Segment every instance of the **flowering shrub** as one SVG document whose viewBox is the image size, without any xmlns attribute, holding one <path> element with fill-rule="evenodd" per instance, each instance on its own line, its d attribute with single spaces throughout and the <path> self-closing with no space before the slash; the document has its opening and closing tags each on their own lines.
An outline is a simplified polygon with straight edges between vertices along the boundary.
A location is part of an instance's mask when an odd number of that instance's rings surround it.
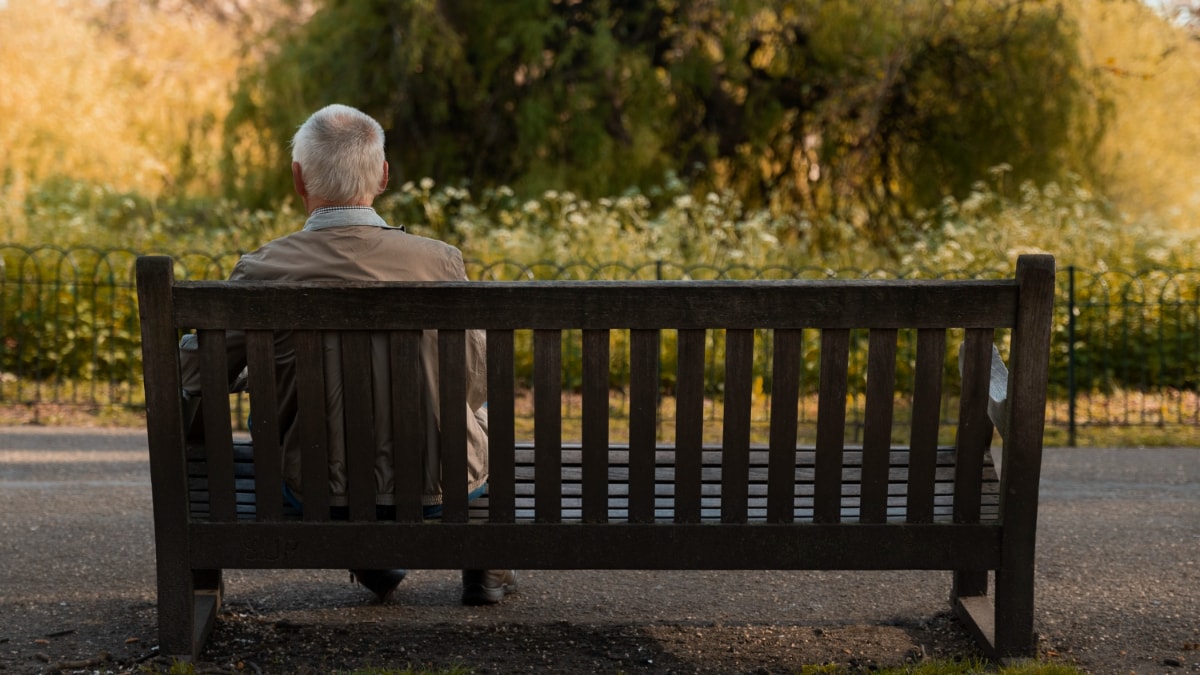
<svg viewBox="0 0 1200 675">
<path fill-rule="evenodd" d="M 476 194 L 461 186 L 439 186 L 429 179 L 404 184 L 376 203 L 384 217 L 416 234 L 445 239 L 463 248 L 472 279 L 665 279 L 998 277 L 1011 275 L 1019 254 L 1042 251 L 1054 254 L 1060 266 L 1060 288 L 1068 284 L 1068 269 L 1074 268 L 1076 322 L 1072 327 L 1065 298 L 1059 304 L 1051 388 L 1066 388 L 1069 350 L 1082 389 L 1104 391 L 1170 379 L 1170 386 L 1190 390 L 1200 382 L 1200 323 L 1195 279 L 1177 271 L 1192 268 L 1187 252 L 1195 249 L 1195 233 L 1168 232 L 1151 222 L 1126 219 L 1075 180 L 1055 184 L 1006 186 L 1007 167 L 1000 166 L 964 199 L 947 199 L 908 222 L 904 237 L 883 248 L 871 245 L 854 224 L 802 214 L 747 208 L 731 193 L 690 194 L 680 182 L 668 179 L 661 188 L 587 201 L 570 192 L 549 190 L 536 198 L 521 198 L 505 187 Z M 111 307 L 132 307 L 131 301 L 116 296 L 93 308 L 94 290 L 111 282 L 84 270 L 106 251 L 173 254 L 180 263 L 180 276 L 193 279 L 226 277 L 240 253 L 299 228 L 304 215 L 285 205 L 273 211 L 243 209 L 228 201 L 162 204 L 110 189 L 65 181 L 45 183 L 18 207 L 0 208 L 0 228 L 19 217 L 25 239 L 3 247 L 6 306 L 4 333 L 8 341 L 25 347 L 5 349 L 0 369 L 46 376 L 92 377 L 91 373 L 135 370 L 119 352 L 136 349 L 136 331 L 123 327 L 116 336 L 103 331 Z M 674 337 L 663 337 L 664 387 L 671 388 Z M 107 265 L 105 274 L 129 291 L 128 264 Z M 93 363 L 96 335 L 105 335 L 106 364 Z M 722 364 L 720 336 L 712 336 L 713 372 Z M 126 327 L 131 313 L 123 308 L 113 320 Z M 614 363 L 613 381 L 623 378 L 624 364 Z M 614 335 L 614 354 L 623 353 L 623 337 Z M 768 364 L 764 363 L 763 390 L 770 390 Z M 816 377 L 816 364 L 805 362 L 806 376 Z"/>
</svg>

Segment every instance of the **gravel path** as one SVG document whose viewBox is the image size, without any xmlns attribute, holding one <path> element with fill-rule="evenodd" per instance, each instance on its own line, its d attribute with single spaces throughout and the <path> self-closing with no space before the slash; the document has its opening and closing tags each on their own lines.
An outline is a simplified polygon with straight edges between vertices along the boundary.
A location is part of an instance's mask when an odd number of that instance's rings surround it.
<svg viewBox="0 0 1200 675">
<path fill-rule="evenodd" d="M 499 607 L 476 609 L 458 606 L 456 572 L 415 570 L 388 606 L 372 605 L 342 570 L 232 571 L 227 574 L 227 603 L 211 645 L 204 655 L 206 669 L 220 671 L 321 672 L 371 665 L 466 665 L 477 672 L 719 672 L 790 672 L 804 663 L 835 661 L 853 666 L 902 663 L 923 654 L 970 655 L 972 650 L 958 625 L 946 614 L 949 574 L 925 572 L 523 572 L 520 592 Z M 0 673 L 123 672 L 157 662 L 153 542 L 145 436 L 141 431 L 0 427 Z M 1038 563 L 1037 628 L 1044 657 L 1076 663 L 1092 673 L 1200 673 L 1200 448 L 1164 449 L 1048 449 L 1044 465 Z"/>
</svg>

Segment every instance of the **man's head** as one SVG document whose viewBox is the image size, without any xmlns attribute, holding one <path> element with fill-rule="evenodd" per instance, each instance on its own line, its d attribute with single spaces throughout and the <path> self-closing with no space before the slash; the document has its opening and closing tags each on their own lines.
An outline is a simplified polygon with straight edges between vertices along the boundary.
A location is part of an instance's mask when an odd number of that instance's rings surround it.
<svg viewBox="0 0 1200 675">
<path fill-rule="evenodd" d="M 292 140 L 293 177 L 296 189 L 310 211 L 321 206 L 340 205 L 369 205 L 387 185 L 387 168 L 384 151 L 384 130 L 374 119 L 358 110 L 344 105 L 334 104 L 318 110 L 301 125 Z"/>
</svg>

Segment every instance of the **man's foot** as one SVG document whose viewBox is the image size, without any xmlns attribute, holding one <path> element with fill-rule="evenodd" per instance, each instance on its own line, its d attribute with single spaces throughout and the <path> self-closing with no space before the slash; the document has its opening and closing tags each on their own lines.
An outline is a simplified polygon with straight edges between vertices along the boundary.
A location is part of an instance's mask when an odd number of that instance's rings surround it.
<svg viewBox="0 0 1200 675">
<path fill-rule="evenodd" d="M 380 603 L 386 602 L 398 586 L 405 579 L 407 572 L 403 569 L 384 569 L 382 570 L 350 570 L 352 581 L 356 581 L 374 594 Z"/>
<path fill-rule="evenodd" d="M 517 585 L 515 571 L 511 570 L 463 570 L 462 576 L 463 582 L 462 604 L 474 606 L 496 604 L 503 600 L 505 595 L 516 590 Z"/>
</svg>

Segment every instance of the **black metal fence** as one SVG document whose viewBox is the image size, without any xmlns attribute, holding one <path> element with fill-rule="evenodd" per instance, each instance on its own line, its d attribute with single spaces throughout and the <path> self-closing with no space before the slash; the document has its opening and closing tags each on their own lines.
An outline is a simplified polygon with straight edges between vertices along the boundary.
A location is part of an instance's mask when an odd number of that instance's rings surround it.
<svg viewBox="0 0 1200 675">
<path fill-rule="evenodd" d="M 1103 429 L 1129 443 L 1200 443 L 1200 269 L 1083 270 L 1068 266 L 1059 270 L 1057 317 L 1053 340 L 1047 441 L 1074 446 L 1089 430 Z M 7 421 L 54 422 L 56 410 L 93 414 L 139 413 L 143 406 L 139 334 L 133 270 L 138 251 L 109 249 L 0 246 L 0 306 L 3 332 L 0 341 L 0 410 L 7 411 Z M 469 260 L 468 276 L 481 280 L 896 278 L 886 270 L 684 266 L 661 260 L 640 263 L 535 262 Z M 176 255 L 178 277 L 191 279 L 225 279 L 238 255 L 189 252 Z M 946 273 L 919 271 L 909 277 L 979 276 L 968 271 Z M 850 400 L 850 420 L 862 415 L 858 401 Z"/>
</svg>

